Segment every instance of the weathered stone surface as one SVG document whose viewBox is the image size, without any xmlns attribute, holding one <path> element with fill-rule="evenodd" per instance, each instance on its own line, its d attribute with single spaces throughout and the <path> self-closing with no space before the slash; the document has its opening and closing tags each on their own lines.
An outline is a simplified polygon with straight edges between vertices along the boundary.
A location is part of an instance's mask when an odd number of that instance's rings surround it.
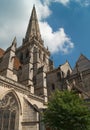
<svg viewBox="0 0 90 130">
<path fill-rule="evenodd" d="M 53 62 L 50 58 L 50 54 L 49 50 L 45 48 L 41 37 L 38 21 L 36 11 L 34 6 L 32 12 L 30 19 L 27 30 L 25 38 L 23 41 L 22 45 L 18 48 L 16 48 L 16 38 L 14 38 L 14 39 L 11 46 L 5 51 L 1 49 L 0 50 L 0 129 L 3 130 L 39 130 L 43 128 L 44 128 L 43 123 L 40 123 L 40 111 L 41 111 L 46 108 L 46 104 L 52 92 L 54 92 L 57 88 L 60 90 L 68 89 L 69 91 L 73 89 L 82 97 L 86 99 L 90 98 L 90 60 L 89 60 L 84 56 L 82 54 L 76 64 L 75 68 L 72 70 L 69 63 L 66 60 L 66 63 L 56 68 L 53 67 Z"/>
</svg>

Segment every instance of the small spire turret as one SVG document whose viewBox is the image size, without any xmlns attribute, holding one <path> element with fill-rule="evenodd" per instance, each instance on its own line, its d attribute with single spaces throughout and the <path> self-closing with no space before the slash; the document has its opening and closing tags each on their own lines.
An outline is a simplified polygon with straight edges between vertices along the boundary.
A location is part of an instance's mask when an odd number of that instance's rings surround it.
<svg viewBox="0 0 90 130">
<path fill-rule="evenodd" d="M 12 42 L 12 46 L 13 44 L 16 48 L 17 42 L 16 38 L 15 36 Z"/>
</svg>

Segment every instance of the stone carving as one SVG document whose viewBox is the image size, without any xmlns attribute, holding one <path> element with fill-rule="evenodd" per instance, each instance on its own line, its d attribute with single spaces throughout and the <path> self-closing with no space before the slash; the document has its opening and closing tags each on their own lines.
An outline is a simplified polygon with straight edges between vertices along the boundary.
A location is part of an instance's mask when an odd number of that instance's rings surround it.
<svg viewBox="0 0 90 130">
<path fill-rule="evenodd" d="M 12 96 L 14 95 L 8 94 L 1 100 L 0 101 L 0 109 L 4 109 L 15 110 L 17 109 L 17 103 L 14 97 Z"/>
</svg>

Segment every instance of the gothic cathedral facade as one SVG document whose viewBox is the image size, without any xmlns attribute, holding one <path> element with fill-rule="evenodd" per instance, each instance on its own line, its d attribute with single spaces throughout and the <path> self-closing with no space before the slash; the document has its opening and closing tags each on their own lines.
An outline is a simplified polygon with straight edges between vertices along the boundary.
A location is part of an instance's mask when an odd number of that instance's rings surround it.
<svg viewBox="0 0 90 130">
<path fill-rule="evenodd" d="M 89 60 L 83 55 L 80 56 L 78 60 L 74 69 L 71 68 L 67 60 L 65 64 L 59 66 L 58 68 L 54 68 L 53 62 L 50 58 L 50 53 L 48 49 L 44 47 L 44 45 L 40 32 L 37 16 L 35 7 L 34 5 L 31 15 L 26 34 L 21 46 L 17 48 L 17 45 L 16 38 L 13 39 L 11 46 L 6 49 L 7 50 L 0 49 L 0 130 L 41 130 L 45 129 L 44 125 L 40 122 L 40 112 L 44 109 L 46 109 L 46 104 L 52 92 L 57 88 L 61 90 L 68 89 L 68 90 L 75 89 L 78 93 L 78 94 L 86 99 L 89 99 L 90 81 L 90 60 Z"/>
</svg>

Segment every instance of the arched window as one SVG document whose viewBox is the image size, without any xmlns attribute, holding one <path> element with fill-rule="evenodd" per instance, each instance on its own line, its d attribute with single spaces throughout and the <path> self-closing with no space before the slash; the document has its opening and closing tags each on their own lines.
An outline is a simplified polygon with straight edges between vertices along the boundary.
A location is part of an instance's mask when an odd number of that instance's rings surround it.
<svg viewBox="0 0 90 130">
<path fill-rule="evenodd" d="M 36 85 L 36 76 L 34 76 L 33 79 L 33 84 Z"/>
<path fill-rule="evenodd" d="M 33 52 L 33 62 L 36 62 L 37 58 L 37 49 L 38 48 L 34 47 Z"/>
<path fill-rule="evenodd" d="M 61 73 L 63 79 L 65 75 L 65 74 L 62 70 Z"/>
<path fill-rule="evenodd" d="M 18 130 L 19 118 L 19 109 L 17 101 L 15 97 L 12 93 L 8 93 L 0 102 L 0 130 Z"/>
<path fill-rule="evenodd" d="M 70 75 L 70 70 L 68 70 L 67 73 L 67 77 L 71 76 Z"/>
<path fill-rule="evenodd" d="M 44 53 L 43 58 L 44 63 L 46 60 L 46 55 Z"/>
<path fill-rule="evenodd" d="M 55 84 L 52 84 L 52 89 L 54 92 L 55 88 Z"/>
</svg>

